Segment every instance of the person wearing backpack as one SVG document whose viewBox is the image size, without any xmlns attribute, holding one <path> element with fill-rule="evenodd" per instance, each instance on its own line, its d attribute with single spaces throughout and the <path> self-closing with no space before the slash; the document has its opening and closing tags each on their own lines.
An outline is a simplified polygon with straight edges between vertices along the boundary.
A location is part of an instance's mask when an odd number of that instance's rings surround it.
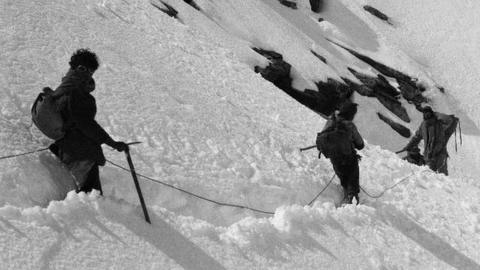
<svg viewBox="0 0 480 270">
<path fill-rule="evenodd" d="M 344 198 L 342 203 L 351 204 L 355 197 L 358 205 L 359 200 L 358 193 L 360 192 L 359 181 L 359 164 L 360 156 L 357 154 L 356 149 L 361 150 L 364 146 L 364 142 L 354 123 L 352 122 L 357 112 L 357 103 L 348 102 L 341 107 L 337 115 L 333 114 L 331 119 L 328 120 L 323 130 L 317 135 L 317 148 L 319 151 L 319 158 L 321 154 L 330 159 L 334 170 L 340 180 L 344 193 Z"/>
<path fill-rule="evenodd" d="M 418 146 L 418 145 L 422 139 L 424 142 L 424 150 L 423 154 L 425 163 L 431 170 L 448 175 L 447 161 L 448 155 L 447 148 L 447 144 L 450 137 L 454 132 L 457 126 L 459 119 L 453 115 L 448 115 L 436 112 L 433 111 L 431 107 L 427 106 L 422 109 L 423 113 L 423 121 L 415 134 L 404 149 L 408 151 Z"/>
<path fill-rule="evenodd" d="M 90 93 L 95 90 L 95 82 L 92 76 L 99 66 L 98 59 L 96 54 L 87 49 L 80 49 L 72 54 L 69 64 L 71 68 L 63 78 L 61 83 L 55 91 L 44 89 L 45 92 L 53 97 L 64 123 L 63 128 L 64 135 L 53 143 L 49 148 L 66 166 L 69 170 L 75 181 L 77 192 L 83 191 L 88 192 L 94 189 L 99 190 L 101 195 L 103 193 L 99 176 L 99 166 L 105 165 L 106 160 L 101 147 L 102 144 L 106 144 L 118 151 L 125 151 L 129 146 L 122 141 L 114 141 L 102 127 L 95 121 L 95 117 L 97 109 L 95 99 Z"/>
</svg>

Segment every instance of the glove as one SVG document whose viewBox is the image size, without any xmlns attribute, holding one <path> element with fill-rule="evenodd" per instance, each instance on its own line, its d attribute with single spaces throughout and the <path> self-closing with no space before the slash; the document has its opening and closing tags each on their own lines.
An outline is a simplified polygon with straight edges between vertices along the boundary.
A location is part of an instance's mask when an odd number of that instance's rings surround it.
<svg viewBox="0 0 480 270">
<path fill-rule="evenodd" d="M 120 152 L 123 152 L 127 150 L 128 149 L 128 145 L 126 143 L 119 141 L 115 141 L 111 146 L 111 147 Z"/>
</svg>

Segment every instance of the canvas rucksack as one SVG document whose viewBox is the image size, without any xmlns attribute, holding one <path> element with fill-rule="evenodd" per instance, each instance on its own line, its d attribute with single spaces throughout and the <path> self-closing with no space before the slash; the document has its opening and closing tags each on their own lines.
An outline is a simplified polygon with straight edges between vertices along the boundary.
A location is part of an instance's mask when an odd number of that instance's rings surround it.
<svg viewBox="0 0 480 270">
<path fill-rule="evenodd" d="M 339 121 L 334 118 L 332 126 L 325 130 L 317 134 L 316 142 L 318 150 L 327 158 L 338 158 L 352 156 L 354 153 L 353 146 L 352 148 L 351 134 L 345 124 Z"/>
<path fill-rule="evenodd" d="M 56 102 L 56 98 L 51 95 L 53 91 L 49 88 L 45 88 L 44 92 L 40 93 L 34 102 L 31 110 L 32 120 L 35 125 L 43 134 L 52 139 L 55 140 L 61 139 L 65 134 L 64 129 L 64 122 L 60 113 Z"/>
</svg>

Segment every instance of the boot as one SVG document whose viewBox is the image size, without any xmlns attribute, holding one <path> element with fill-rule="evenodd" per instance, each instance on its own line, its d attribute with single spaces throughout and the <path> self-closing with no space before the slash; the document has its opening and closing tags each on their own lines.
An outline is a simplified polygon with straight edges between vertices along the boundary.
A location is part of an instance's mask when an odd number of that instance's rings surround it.
<svg viewBox="0 0 480 270">
<path fill-rule="evenodd" d="M 354 195 L 352 194 L 347 194 L 344 198 L 342 202 L 342 204 L 352 204 L 352 202 Z"/>
</svg>

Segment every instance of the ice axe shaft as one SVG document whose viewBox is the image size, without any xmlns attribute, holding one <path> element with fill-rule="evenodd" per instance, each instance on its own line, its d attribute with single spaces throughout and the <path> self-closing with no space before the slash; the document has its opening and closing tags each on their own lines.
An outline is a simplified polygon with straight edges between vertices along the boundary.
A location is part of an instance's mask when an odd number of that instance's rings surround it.
<svg viewBox="0 0 480 270">
<path fill-rule="evenodd" d="M 300 152 L 301 152 L 312 149 L 317 147 L 317 145 L 313 145 L 308 147 L 302 148 L 300 148 Z"/>
<path fill-rule="evenodd" d="M 130 154 L 129 148 L 128 147 L 125 151 L 126 158 L 129 165 L 132 176 L 139 198 L 144 214 L 146 222 L 150 223 L 151 224 L 150 218 L 145 204 L 138 180 Z M 136 144 L 140 142 L 136 142 L 134 143 L 130 143 L 127 145 Z"/>
<path fill-rule="evenodd" d="M 137 141 L 134 142 L 126 143 L 128 145 L 134 145 L 142 143 L 143 142 Z"/>
</svg>

